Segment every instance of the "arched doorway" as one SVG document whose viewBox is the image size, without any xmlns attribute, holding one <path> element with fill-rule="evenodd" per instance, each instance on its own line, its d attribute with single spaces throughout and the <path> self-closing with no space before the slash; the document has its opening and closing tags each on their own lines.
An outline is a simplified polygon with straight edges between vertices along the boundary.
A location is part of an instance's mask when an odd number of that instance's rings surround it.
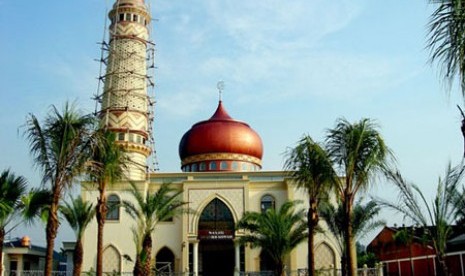
<svg viewBox="0 0 465 276">
<path fill-rule="evenodd" d="M 199 248 L 199 274 L 203 276 L 215 276 L 219 275 L 230 276 L 234 275 L 234 266 L 235 262 L 234 245 L 233 241 L 234 237 L 234 220 L 231 212 L 224 202 L 216 198 L 215 198 L 205 207 L 200 216 L 198 231 L 198 237 L 200 241 Z"/>
<path fill-rule="evenodd" d="M 263 272 L 274 272 L 276 269 L 275 263 L 269 253 L 263 250 L 262 250 L 259 257 L 260 259 L 260 271 Z"/>
<path fill-rule="evenodd" d="M 169 274 L 174 272 L 174 263 L 175 257 L 172 251 L 166 247 L 164 247 L 157 253 L 156 258 L 156 263 L 155 268 L 156 266 L 156 272 L 159 274 L 164 273 Z"/>
</svg>

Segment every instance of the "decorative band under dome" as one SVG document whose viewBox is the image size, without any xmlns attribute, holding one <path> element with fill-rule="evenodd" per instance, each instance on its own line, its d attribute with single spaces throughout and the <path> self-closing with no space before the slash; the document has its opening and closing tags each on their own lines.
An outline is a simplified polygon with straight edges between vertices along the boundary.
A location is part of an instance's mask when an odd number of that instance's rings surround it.
<svg viewBox="0 0 465 276">
<path fill-rule="evenodd" d="M 256 164 L 260 166 L 261 166 L 262 162 L 261 159 L 248 155 L 244 154 L 230 153 L 209 153 L 207 154 L 198 154 L 200 155 L 189 156 L 185 158 L 181 161 L 182 166 L 193 163 L 204 161 L 220 160 L 231 161 L 240 161 L 252 163 Z"/>
</svg>

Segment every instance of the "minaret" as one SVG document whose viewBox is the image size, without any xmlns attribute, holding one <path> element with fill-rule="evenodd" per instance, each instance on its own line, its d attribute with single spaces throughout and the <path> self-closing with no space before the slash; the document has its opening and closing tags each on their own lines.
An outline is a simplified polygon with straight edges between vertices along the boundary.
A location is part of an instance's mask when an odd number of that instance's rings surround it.
<svg viewBox="0 0 465 276">
<path fill-rule="evenodd" d="M 124 147 L 130 160 L 128 166 L 127 177 L 131 180 L 145 180 L 147 171 L 147 159 L 153 150 L 147 141 L 151 138 L 150 131 L 150 125 L 151 103 L 147 91 L 148 84 L 152 84 L 147 74 L 147 67 L 149 36 L 148 25 L 151 19 L 148 9 L 143 0 L 117 0 L 109 14 L 111 22 L 109 29 L 110 35 L 107 47 L 108 55 L 106 62 L 106 72 L 102 79 L 104 83 L 103 94 L 101 98 L 101 121 L 110 130 L 115 132 L 117 142 Z"/>
</svg>

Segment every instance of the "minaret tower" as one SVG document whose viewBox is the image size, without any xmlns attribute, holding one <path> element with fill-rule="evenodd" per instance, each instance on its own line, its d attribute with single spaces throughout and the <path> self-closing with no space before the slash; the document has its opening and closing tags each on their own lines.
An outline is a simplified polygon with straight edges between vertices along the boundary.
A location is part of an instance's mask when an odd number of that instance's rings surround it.
<svg viewBox="0 0 465 276">
<path fill-rule="evenodd" d="M 106 73 L 101 78 L 104 83 L 103 94 L 98 98 L 101 103 L 101 121 L 110 130 L 115 132 L 117 142 L 124 147 L 130 160 L 128 166 L 127 177 L 131 180 L 145 180 L 147 173 L 147 159 L 153 150 L 149 143 L 151 139 L 151 118 L 152 102 L 147 93 L 148 86 L 154 85 L 147 73 L 147 60 L 149 60 L 149 46 L 153 44 L 149 40 L 149 33 L 148 26 L 151 19 L 149 11 L 143 0 L 117 0 L 109 14 L 111 23 L 109 29 L 110 35 L 108 44 L 104 44 L 104 49 L 108 50 L 108 57 L 102 60 L 106 65 Z"/>
</svg>

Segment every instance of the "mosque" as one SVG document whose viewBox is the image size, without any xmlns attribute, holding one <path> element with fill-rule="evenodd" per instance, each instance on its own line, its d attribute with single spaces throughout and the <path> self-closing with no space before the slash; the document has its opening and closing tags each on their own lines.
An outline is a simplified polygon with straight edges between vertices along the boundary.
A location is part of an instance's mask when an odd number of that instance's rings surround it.
<svg viewBox="0 0 465 276">
<path fill-rule="evenodd" d="M 211 106 L 212 116 L 208 119 L 193 124 L 182 137 L 179 144 L 180 172 L 164 173 L 147 171 L 147 160 L 154 151 L 151 132 L 152 118 L 152 101 L 147 91 L 153 83 L 148 74 L 150 49 L 151 45 L 149 28 L 151 20 L 150 11 L 144 0 L 116 0 L 109 14 L 111 23 L 109 27 L 110 36 L 107 45 L 106 70 L 101 78 L 104 84 L 102 94 L 99 98 L 101 118 L 107 127 L 116 133 L 117 143 L 124 147 L 132 161 L 127 171 L 127 178 L 142 191 L 155 192 L 162 184 L 167 183 L 182 191 L 183 199 L 194 212 L 185 214 L 170 221 L 160 222 L 153 234 L 153 245 L 154 267 L 159 271 L 197 275 L 233 275 L 239 271 L 259 271 L 268 270 L 269 262 L 260 249 L 241 246 L 234 241 L 244 233 L 235 230 L 234 225 L 246 211 L 263 211 L 281 206 L 285 201 L 300 199 L 307 203 L 305 192 L 296 189 L 284 171 L 261 171 L 264 148 L 260 136 L 247 123 L 234 119 L 227 111 L 224 103 L 220 100 L 217 107 Z M 136 248 L 131 230 L 135 222 L 121 207 L 108 212 L 104 233 L 103 272 L 132 272 L 136 253 Z M 335 240 L 322 234 L 318 234 L 315 243 L 317 268 L 330 268 L 339 267 L 339 254 Z M 97 224 L 94 220 L 84 234 L 84 256 L 83 271 L 95 270 L 96 260 Z M 131 199 L 128 180 L 110 186 L 107 191 L 108 205 Z M 306 243 L 302 243 L 291 255 L 287 262 L 287 268 L 293 271 L 307 267 L 307 254 Z M 95 202 L 99 194 L 94 186 L 83 183 L 81 193 L 84 199 Z"/>
</svg>

